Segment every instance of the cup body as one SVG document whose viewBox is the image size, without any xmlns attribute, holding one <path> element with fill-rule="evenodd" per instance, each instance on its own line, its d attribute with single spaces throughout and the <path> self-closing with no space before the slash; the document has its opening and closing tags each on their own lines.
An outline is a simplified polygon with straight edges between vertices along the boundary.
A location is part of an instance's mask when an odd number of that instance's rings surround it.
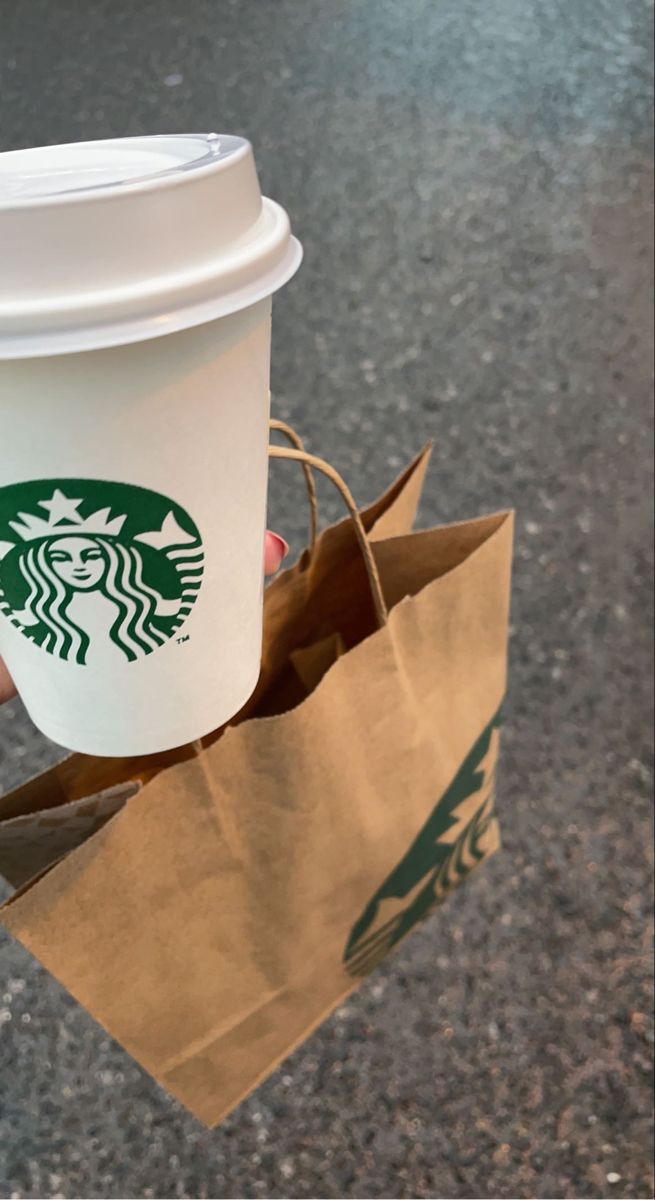
<svg viewBox="0 0 655 1200">
<path fill-rule="evenodd" d="M 271 299 L 267 298 L 233 314 L 159 337 L 90 351 L 0 361 L 0 649 L 34 723 L 51 739 L 73 750 L 96 755 L 121 756 L 155 753 L 197 739 L 229 720 L 244 704 L 256 686 L 261 658 L 264 542 L 266 513 Z"/>
</svg>

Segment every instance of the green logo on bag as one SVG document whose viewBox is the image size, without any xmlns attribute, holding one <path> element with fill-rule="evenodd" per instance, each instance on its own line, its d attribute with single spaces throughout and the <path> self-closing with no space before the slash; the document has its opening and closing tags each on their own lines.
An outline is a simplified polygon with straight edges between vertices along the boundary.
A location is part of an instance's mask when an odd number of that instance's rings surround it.
<svg viewBox="0 0 655 1200">
<path fill-rule="evenodd" d="M 51 479 L 0 487 L 0 613 L 27 638 L 60 660 L 81 664 L 141 659 L 169 640 L 182 625 L 194 605 L 202 581 L 204 556 L 199 529 L 185 510 L 161 494 L 134 485 L 83 479 Z"/>
<path fill-rule="evenodd" d="M 456 775 L 406 854 L 379 889 L 353 928 L 344 953 L 344 964 L 350 975 L 359 976 L 369 973 L 405 935 L 482 861 L 496 849 L 498 844 L 497 824 L 493 815 L 495 766 L 497 758 L 500 717 L 498 713 L 478 739 Z"/>
</svg>

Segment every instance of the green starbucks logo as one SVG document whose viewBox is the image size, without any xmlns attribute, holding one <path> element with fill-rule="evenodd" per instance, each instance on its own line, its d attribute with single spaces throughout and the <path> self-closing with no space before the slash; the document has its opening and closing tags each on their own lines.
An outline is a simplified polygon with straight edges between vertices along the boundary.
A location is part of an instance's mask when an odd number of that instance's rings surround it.
<svg viewBox="0 0 655 1200">
<path fill-rule="evenodd" d="M 202 581 L 204 557 L 200 532 L 185 509 L 159 493 L 133 485 L 84 479 L 50 479 L 0 487 L 0 614 L 26 637 L 59 659 L 83 665 L 102 661 L 135 661 L 157 650 L 179 630 L 194 606 Z"/>
<path fill-rule="evenodd" d="M 497 823 L 493 814 L 495 765 L 497 760 L 500 718 L 499 712 L 481 734 L 410 848 L 373 897 L 352 929 L 344 954 L 344 966 L 352 976 L 361 976 L 371 971 L 401 939 L 457 886 L 478 865 L 495 851 L 499 842 Z"/>
</svg>

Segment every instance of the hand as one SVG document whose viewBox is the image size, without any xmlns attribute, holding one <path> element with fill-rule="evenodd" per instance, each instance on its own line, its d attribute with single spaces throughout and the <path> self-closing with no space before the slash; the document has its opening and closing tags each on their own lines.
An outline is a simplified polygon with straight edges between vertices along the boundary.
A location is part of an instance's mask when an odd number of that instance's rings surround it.
<svg viewBox="0 0 655 1200">
<path fill-rule="evenodd" d="M 265 542 L 265 548 L 264 567 L 266 576 L 275 574 L 280 567 L 289 549 L 287 543 L 278 535 L 267 532 Z M 12 698 L 16 693 L 16 689 L 4 663 L 0 657 L 0 704 Z"/>
<path fill-rule="evenodd" d="M 0 704 L 1 704 L 13 697 L 16 693 L 13 683 L 1 657 L 0 660 Z"/>
</svg>

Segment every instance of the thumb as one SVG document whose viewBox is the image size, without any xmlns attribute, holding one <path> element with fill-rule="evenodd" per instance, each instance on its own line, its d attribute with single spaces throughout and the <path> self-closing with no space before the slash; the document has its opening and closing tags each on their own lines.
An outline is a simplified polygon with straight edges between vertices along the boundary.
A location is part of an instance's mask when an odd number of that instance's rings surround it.
<svg viewBox="0 0 655 1200">
<path fill-rule="evenodd" d="M 0 659 L 0 703 L 3 703 L 15 695 L 16 691 L 8 671 L 2 659 Z"/>
</svg>

